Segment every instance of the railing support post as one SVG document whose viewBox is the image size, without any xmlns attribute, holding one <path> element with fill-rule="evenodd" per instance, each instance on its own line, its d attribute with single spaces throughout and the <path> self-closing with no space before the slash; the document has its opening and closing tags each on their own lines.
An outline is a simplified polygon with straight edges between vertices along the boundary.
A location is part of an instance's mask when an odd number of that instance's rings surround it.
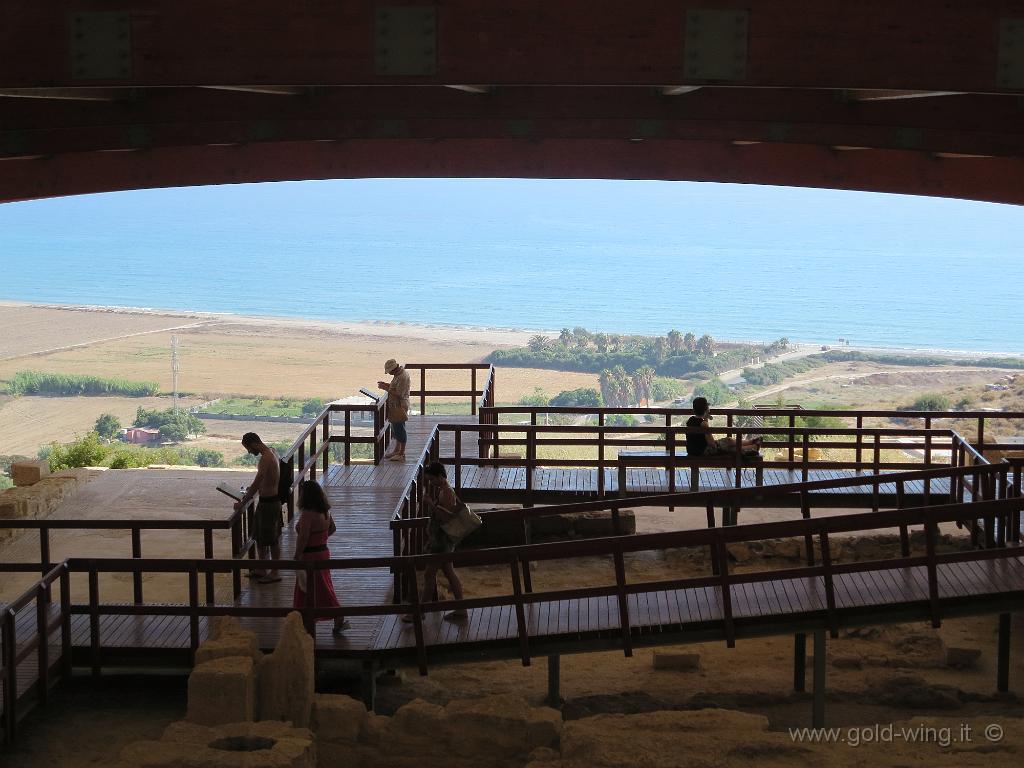
<svg viewBox="0 0 1024 768">
<path fill-rule="evenodd" d="M 370 659 L 363 661 L 361 672 L 361 698 L 367 710 L 372 712 L 375 705 L 376 681 L 378 669 L 378 661 Z"/>
<path fill-rule="evenodd" d="M 997 691 L 1004 693 L 1009 692 L 1010 652 L 1011 614 L 1007 613 L 999 614 L 997 662 Z"/>
<path fill-rule="evenodd" d="M 805 633 L 799 633 L 794 636 L 794 657 L 793 680 L 794 691 L 799 692 L 805 691 L 806 654 L 806 643 L 807 637 Z"/>
<path fill-rule="evenodd" d="M 49 529 L 45 527 L 39 529 L 40 543 L 41 578 L 45 576 L 53 567 L 50 561 L 50 548 Z M 50 601 L 50 589 L 47 587 L 45 600 L 48 604 Z"/>
<path fill-rule="evenodd" d="M 8 609 L 3 612 L 2 635 L 5 674 L 3 684 L 3 710 L 5 739 L 8 744 L 14 740 L 17 721 L 16 711 L 17 701 L 17 684 L 15 624 L 15 616 L 12 610 Z"/>
<path fill-rule="evenodd" d="M 214 572 L 211 570 L 206 572 L 205 577 L 206 601 L 207 605 L 213 605 L 215 602 L 215 595 Z M 204 528 L 204 557 L 207 559 L 213 559 L 214 555 L 213 538 L 213 532 L 211 528 Z"/>
<path fill-rule="evenodd" d="M 826 641 L 825 630 L 819 629 L 814 631 L 813 682 L 813 703 L 812 726 L 816 728 L 823 728 L 825 724 L 825 696 L 826 674 Z"/>
<path fill-rule="evenodd" d="M 133 584 L 133 597 L 135 606 L 143 604 L 143 587 L 142 572 L 137 570 L 132 574 Z M 141 531 L 140 527 L 136 526 L 131 528 L 132 556 L 133 559 L 141 559 Z"/>
<path fill-rule="evenodd" d="M 548 684 L 547 691 L 547 695 L 544 702 L 547 706 L 555 708 L 560 708 L 564 702 L 560 694 L 560 656 L 557 654 L 547 656 L 547 678 Z"/>
<path fill-rule="evenodd" d="M 47 607 L 49 603 L 47 585 L 40 583 L 37 588 L 36 601 L 36 630 L 38 635 L 37 658 L 37 695 L 39 703 L 44 706 L 46 705 L 49 686 L 49 639 Z"/>
</svg>

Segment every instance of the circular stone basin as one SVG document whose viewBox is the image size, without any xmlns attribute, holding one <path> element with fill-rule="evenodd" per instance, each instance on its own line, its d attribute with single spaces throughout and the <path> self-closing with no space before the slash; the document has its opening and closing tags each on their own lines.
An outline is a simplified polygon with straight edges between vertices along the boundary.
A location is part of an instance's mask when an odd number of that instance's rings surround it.
<svg viewBox="0 0 1024 768">
<path fill-rule="evenodd" d="M 210 748 L 218 750 L 236 752 L 253 752 L 272 749 L 277 743 L 275 739 L 257 736 L 237 736 L 218 739 L 208 744 Z"/>
</svg>

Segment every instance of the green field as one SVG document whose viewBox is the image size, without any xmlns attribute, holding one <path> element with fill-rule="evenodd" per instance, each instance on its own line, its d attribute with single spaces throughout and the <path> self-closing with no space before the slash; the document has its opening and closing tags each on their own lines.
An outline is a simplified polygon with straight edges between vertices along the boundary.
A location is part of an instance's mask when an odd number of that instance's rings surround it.
<svg viewBox="0 0 1024 768">
<path fill-rule="evenodd" d="M 300 417 L 304 400 L 300 399 L 224 398 L 202 408 L 202 412 L 218 414 L 256 416 L 281 416 Z"/>
</svg>

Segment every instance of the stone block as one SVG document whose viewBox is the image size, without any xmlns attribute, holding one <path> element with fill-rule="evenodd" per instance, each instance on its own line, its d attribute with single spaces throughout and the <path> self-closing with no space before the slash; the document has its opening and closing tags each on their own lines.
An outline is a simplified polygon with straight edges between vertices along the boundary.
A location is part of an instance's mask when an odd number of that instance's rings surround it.
<svg viewBox="0 0 1024 768">
<path fill-rule="evenodd" d="M 567 536 L 571 531 L 571 521 L 569 516 L 560 514 L 533 518 L 530 523 L 531 536 Z"/>
<path fill-rule="evenodd" d="M 436 736 L 441 733 L 446 721 L 445 709 L 437 705 L 431 704 L 421 699 L 416 699 L 399 708 L 391 719 L 388 731 L 410 736 Z"/>
<path fill-rule="evenodd" d="M 45 460 L 29 460 L 11 463 L 10 474 L 15 485 L 19 487 L 26 486 L 31 486 L 50 474 L 49 463 Z"/>
<path fill-rule="evenodd" d="M 250 657 L 228 657 L 211 660 L 196 666 L 188 680 L 188 707 L 187 720 L 192 723 L 209 726 L 250 721 L 254 719 L 255 688 L 254 665 Z"/>
<path fill-rule="evenodd" d="M 316 694 L 314 698 L 311 720 L 311 726 L 319 741 L 358 741 L 366 735 L 368 724 L 368 713 L 363 703 L 349 696 L 325 694 Z"/>
<path fill-rule="evenodd" d="M 976 648 L 954 647 L 948 647 L 946 650 L 946 665 L 956 669 L 972 669 L 976 667 L 981 655 L 981 650 Z"/>
<path fill-rule="evenodd" d="M 226 724 L 210 727 L 184 722 L 173 723 L 166 728 L 160 740 L 133 742 L 123 749 L 120 756 L 122 765 L 134 768 L 273 768 L 316 768 L 316 744 L 309 730 L 273 721 L 255 723 L 247 722 Z"/>
<path fill-rule="evenodd" d="M 700 669 L 700 663 L 701 657 L 699 653 L 690 653 L 667 650 L 657 650 L 653 652 L 652 665 L 655 670 L 689 671 L 696 671 Z"/>
<path fill-rule="evenodd" d="M 260 720 L 276 720 L 289 721 L 298 726 L 304 727 L 309 724 L 313 700 L 315 678 L 313 640 L 306 631 L 299 613 L 293 611 L 286 617 L 279 642 L 273 653 L 263 656 L 257 668 L 258 686 L 258 700 L 257 713 Z"/>
<path fill-rule="evenodd" d="M 17 519 L 18 515 L 18 506 L 13 496 L 9 495 L 9 492 L 0 493 L 0 519 Z"/>
<path fill-rule="evenodd" d="M 453 701 L 446 706 L 447 721 L 445 731 L 451 748 L 455 753 L 465 755 L 487 753 L 494 755 L 525 755 L 539 747 L 557 747 L 562 727 L 562 716 L 559 711 L 546 707 L 531 707 L 522 697 L 512 694 L 502 694 L 475 699 Z"/>
<path fill-rule="evenodd" d="M 197 665 L 219 658 L 234 657 L 238 656 L 252 658 L 254 665 L 258 665 L 263 656 L 258 646 L 258 641 L 254 633 L 249 632 L 224 635 L 218 639 L 211 639 L 204 642 L 197 648 L 195 661 Z"/>
<path fill-rule="evenodd" d="M 599 537 L 615 535 L 614 530 L 612 516 L 609 511 L 597 511 L 593 512 L 584 512 L 565 516 L 571 519 L 572 531 L 575 536 L 582 537 Z M 636 528 L 634 511 L 630 509 L 619 510 L 620 528 L 620 534 L 630 535 L 634 533 Z"/>
</svg>

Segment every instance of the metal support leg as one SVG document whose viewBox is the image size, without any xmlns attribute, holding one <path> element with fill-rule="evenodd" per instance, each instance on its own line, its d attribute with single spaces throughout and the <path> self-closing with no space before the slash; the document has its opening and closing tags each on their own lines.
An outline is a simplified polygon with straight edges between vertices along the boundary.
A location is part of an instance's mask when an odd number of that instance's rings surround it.
<svg viewBox="0 0 1024 768">
<path fill-rule="evenodd" d="M 793 679 L 794 691 L 801 692 L 805 691 L 806 649 L 806 634 L 801 633 L 794 636 L 794 660 Z"/>
<path fill-rule="evenodd" d="M 544 703 L 551 707 L 560 708 L 564 702 L 560 695 L 560 656 L 556 654 L 547 656 L 548 692 Z"/>
<path fill-rule="evenodd" d="M 997 690 L 1004 693 L 1009 691 L 1010 647 L 1011 614 L 1004 613 L 999 615 L 998 647 L 997 656 Z"/>
<path fill-rule="evenodd" d="M 362 700 L 368 711 L 373 711 L 375 704 L 376 680 L 378 669 L 377 661 L 372 660 L 368 660 L 363 662 L 361 674 L 361 692 Z"/>
<path fill-rule="evenodd" d="M 825 726 L 825 687 L 826 665 L 826 630 L 814 630 L 813 685 L 813 706 L 812 727 L 821 728 Z"/>
</svg>

